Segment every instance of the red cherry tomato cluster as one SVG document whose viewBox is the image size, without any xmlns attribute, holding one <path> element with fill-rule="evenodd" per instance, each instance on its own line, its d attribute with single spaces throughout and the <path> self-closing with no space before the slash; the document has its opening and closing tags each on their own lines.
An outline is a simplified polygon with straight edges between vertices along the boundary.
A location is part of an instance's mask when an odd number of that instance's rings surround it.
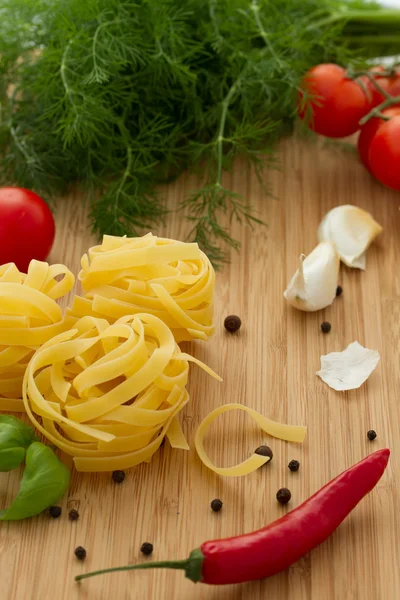
<svg viewBox="0 0 400 600">
<path fill-rule="evenodd" d="M 358 142 L 358 151 L 361 160 L 368 170 L 381 182 L 387 186 L 400 191 L 400 69 L 389 75 L 383 66 L 377 66 L 370 70 L 371 76 L 362 75 L 355 80 L 348 77 L 346 69 L 334 64 L 320 64 L 308 71 L 302 80 L 298 114 L 316 133 L 333 138 L 345 137 L 360 131 Z M 372 116 L 362 127 L 359 122 L 374 109 L 378 110 L 386 98 L 381 90 L 394 99 L 399 98 L 390 108 L 383 109 L 378 116 Z"/>
</svg>

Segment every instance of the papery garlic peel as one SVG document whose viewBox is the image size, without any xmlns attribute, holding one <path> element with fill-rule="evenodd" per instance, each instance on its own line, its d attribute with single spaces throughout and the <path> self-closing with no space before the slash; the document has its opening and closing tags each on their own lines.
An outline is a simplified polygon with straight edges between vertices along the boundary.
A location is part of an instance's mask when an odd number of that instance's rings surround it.
<svg viewBox="0 0 400 600">
<path fill-rule="evenodd" d="M 347 266 L 364 270 L 366 265 L 366 258 L 365 253 L 368 248 L 374 239 L 382 232 L 382 228 L 369 213 L 355 206 L 349 205 L 342 205 L 333 209 L 326 214 L 319 226 L 318 233 L 318 239 L 320 242 L 325 241 L 329 241 L 334 243 L 341 260 Z"/>
</svg>

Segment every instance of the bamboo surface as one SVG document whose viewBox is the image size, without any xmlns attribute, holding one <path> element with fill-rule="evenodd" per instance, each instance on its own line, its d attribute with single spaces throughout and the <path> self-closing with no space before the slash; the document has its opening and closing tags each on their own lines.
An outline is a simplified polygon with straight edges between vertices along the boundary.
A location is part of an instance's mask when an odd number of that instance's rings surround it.
<svg viewBox="0 0 400 600">
<path fill-rule="evenodd" d="M 123 485 L 114 484 L 109 474 L 73 474 L 70 489 L 62 502 L 63 514 L 57 521 L 45 515 L 22 522 L 0 524 L 0 600 L 296 600 L 398 600 L 400 581 L 398 550 L 400 542 L 399 491 L 400 420 L 399 409 L 400 385 L 400 231 L 399 194 L 385 189 L 371 179 L 354 154 L 331 146 L 321 148 L 309 142 L 286 139 L 280 147 L 280 170 L 266 173 L 275 197 L 267 197 L 256 178 L 239 164 L 226 183 L 249 199 L 269 226 L 251 229 L 232 224 L 231 233 L 242 242 L 242 248 L 217 275 L 216 302 L 216 335 L 208 342 L 187 344 L 189 351 L 219 372 L 225 381 L 220 384 L 192 365 L 189 383 L 190 402 L 179 417 L 192 449 L 188 452 L 172 450 L 167 442 L 149 463 L 130 470 Z M 236 586 L 212 587 L 185 580 L 183 572 L 163 570 L 112 574 L 74 583 L 74 575 L 95 569 L 144 561 L 139 550 L 143 541 L 154 543 L 153 560 L 183 558 L 204 540 L 249 532 L 272 521 L 299 504 L 329 480 L 377 448 L 387 447 L 393 451 L 389 467 L 375 490 L 354 511 L 331 538 L 286 571 L 270 579 Z M 366 272 L 341 267 L 340 281 L 344 293 L 326 310 L 313 314 L 301 313 L 287 306 L 282 294 L 296 268 L 300 252 L 309 253 L 316 244 L 317 227 L 323 215 L 335 205 L 353 203 L 371 212 L 385 230 L 368 252 Z M 278 421 L 309 426 L 304 445 L 283 442 L 262 434 L 244 414 L 235 412 L 222 416 L 210 433 L 206 445 L 211 456 L 221 465 L 230 465 L 244 459 L 261 443 L 270 445 L 275 455 L 271 463 L 246 478 L 220 478 L 201 465 L 193 446 L 194 430 L 209 410 L 228 402 L 241 402 Z M 322 354 L 339 351 L 355 340 L 381 354 L 377 369 L 360 389 L 340 394 L 330 389 L 316 375 Z M 57 239 L 50 261 L 62 262 L 78 273 L 80 257 L 93 242 L 87 226 L 85 205 L 74 196 L 59 203 L 56 214 Z M 0 474 L 0 509 L 10 504 L 17 492 L 21 473 Z M 194 179 L 186 176 L 163 190 L 169 206 L 176 204 L 197 184 Z M 171 214 L 165 227 L 154 233 L 185 239 L 187 225 L 178 214 Z M 240 315 L 243 324 L 239 335 L 228 335 L 223 328 L 223 318 L 231 313 Z M 290 487 L 293 500 L 284 508 L 274 498 L 280 487 Z M 213 513 L 208 506 L 214 497 L 225 502 L 221 513 Z M 80 563 L 73 554 L 79 544 L 87 549 L 87 559 Z M 324 319 L 332 323 L 332 332 L 324 336 L 318 327 Z M 291 473 L 286 466 L 294 458 L 301 462 L 299 473 Z M 79 509 L 80 520 L 70 523 L 67 515 L 71 507 Z M 367 441 L 367 430 L 376 429 L 378 436 L 374 442 Z"/>
</svg>

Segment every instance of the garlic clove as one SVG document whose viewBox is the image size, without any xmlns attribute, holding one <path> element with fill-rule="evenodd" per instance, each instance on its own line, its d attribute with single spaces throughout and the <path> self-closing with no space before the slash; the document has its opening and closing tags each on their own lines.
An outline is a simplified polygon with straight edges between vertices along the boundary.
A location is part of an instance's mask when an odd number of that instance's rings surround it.
<svg viewBox="0 0 400 600">
<path fill-rule="evenodd" d="M 318 231 L 318 241 L 330 241 L 335 244 L 340 258 L 347 266 L 364 270 L 366 266 L 366 259 L 365 252 L 374 239 L 382 232 L 382 228 L 373 218 L 369 213 L 355 206 L 349 205 L 343 205 L 335 208 L 327 213 L 320 224 Z"/>
<path fill-rule="evenodd" d="M 317 375 L 332 388 L 338 391 L 344 391 L 359 388 L 367 379 L 375 369 L 380 359 L 379 352 L 365 348 L 356 341 L 348 346 L 343 352 L 333 352 L 327 355 L 321 356 L 321 370 L 317 372 Z"/>
<path fill-rule="evenodd" d="M 307 311 L 315 311 L 320 310 L 331 304 L 336 297 L 336 293 L 340 263 L 339 257 L 333 244 L 329 242 L 322 242 L 306 257 L 301 254 L 299 267 L 289 283 L 287 288 L 284 293 L 284 297 L 291 305 L 300 310 Z"/>
</svg>

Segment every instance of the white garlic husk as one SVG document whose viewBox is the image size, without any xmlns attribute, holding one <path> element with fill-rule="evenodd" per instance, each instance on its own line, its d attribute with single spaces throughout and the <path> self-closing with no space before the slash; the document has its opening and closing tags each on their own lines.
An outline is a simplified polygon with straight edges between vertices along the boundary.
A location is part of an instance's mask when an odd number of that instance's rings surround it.
<svg viewBox="0 0 400 600">
<path fill-rule="evenodd" d="M 356 341 L 348 345 L 346 349 L 340 352 L 333 352 L 327 355 L 321 356 L 321 370 L 316 373 L 324 382 L 336 391 L 345 391 L 359 388 L 369 377 L 376 367 L 380 359 L 379 352 L 365 348 Z"/>
<path fill-rule="evenodd" d="M 325 241 L 330 241 L 334 243 L 341 260 L 345 264 L 350 267 L 365 270 L 366 264 L 366 251 L 371 243 L 381 232 L 382 228 L 369 213 L 355 206 L 349 205 L 342 205 L 333 209 L 326 214 L 319 226 L 318 233 L 318 239 L 320 242 Z"/>
<path fill-rule="evenodd" d="M 336 296 L 340 263 L 339 257 L 333 244 L 329 242 L 322 242 L 306 257 L 301 254 L 299 267 L 284 292 L 284 296 L 289 303 L 296 308 L 303 311 L 318 311 L 328 306 L 332 303 Z"/>
</svg>

